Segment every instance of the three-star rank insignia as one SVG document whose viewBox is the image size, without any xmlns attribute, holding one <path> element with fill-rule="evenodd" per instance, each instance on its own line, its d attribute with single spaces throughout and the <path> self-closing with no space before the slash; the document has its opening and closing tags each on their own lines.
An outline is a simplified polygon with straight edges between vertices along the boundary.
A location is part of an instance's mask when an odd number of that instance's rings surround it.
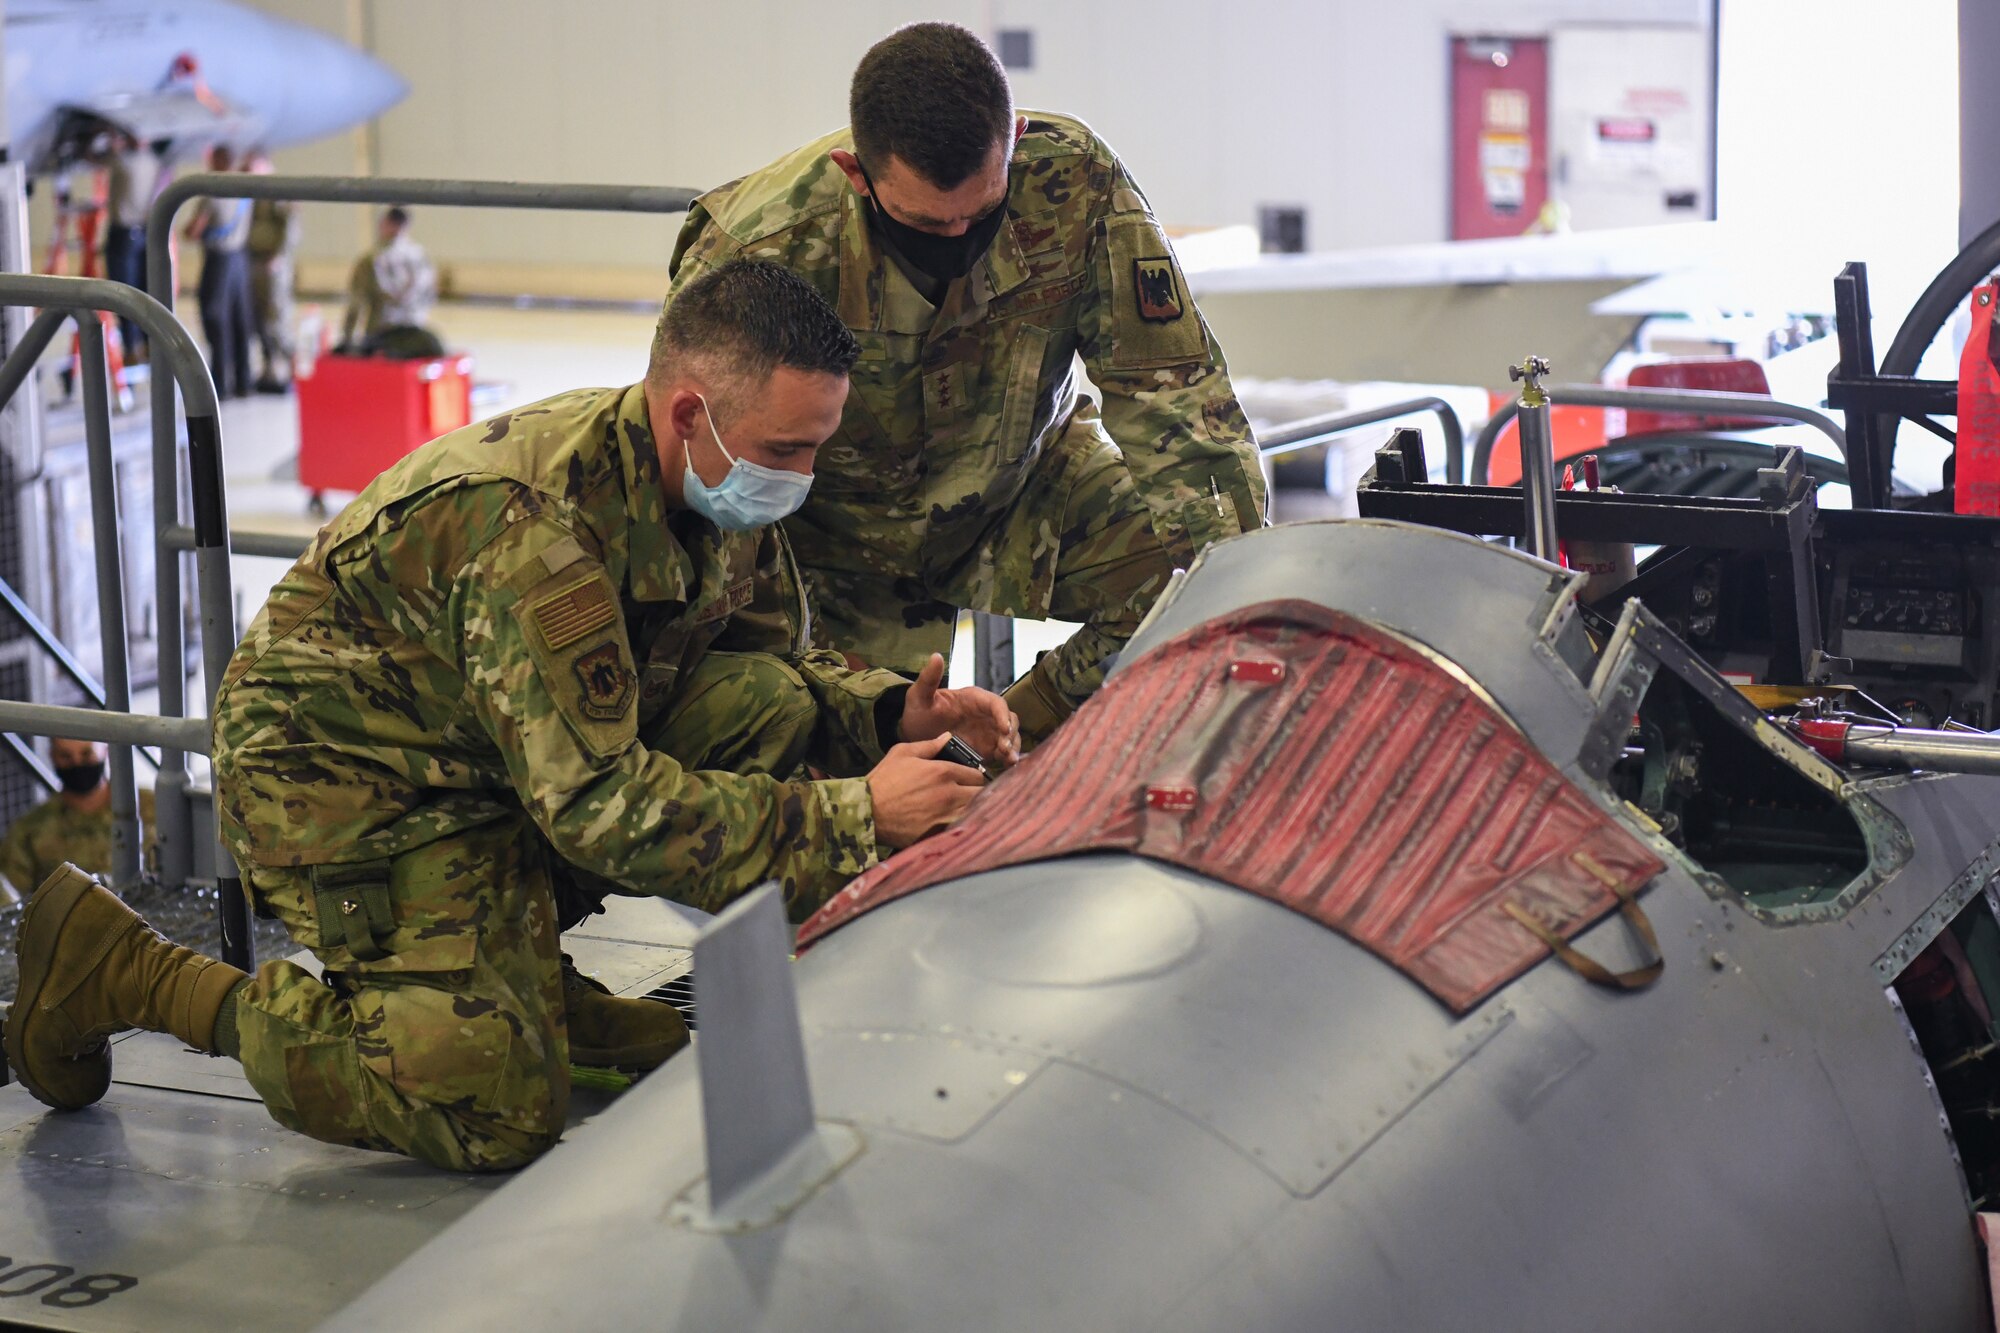
<svg viewBox="0 0 2000 1333">
<path fill-rule="evenodd" d="M 607 642 L 574 658 L 573 667 L 582 688 L 582 707 L 586 715 L 599 720 L 616 721 L 623 717 L 633 693 L 635 682 L 633 673 L 624 666 L 617 642 Z"/>
<path fill-rule="evenodd" d="M 1142 319 L 1151 322 L 1165 323 L 1180 320 L 1185 312 L 1175 265 L 1169 256 L 1134 259 L 1136 311 Z"/>
</svg>

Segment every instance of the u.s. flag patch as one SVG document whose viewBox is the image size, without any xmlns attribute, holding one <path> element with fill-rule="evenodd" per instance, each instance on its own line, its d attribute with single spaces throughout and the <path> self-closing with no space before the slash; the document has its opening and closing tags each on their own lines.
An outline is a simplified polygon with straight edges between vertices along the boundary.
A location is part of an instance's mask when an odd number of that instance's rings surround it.
<svg viewBox="0 0 2000 1333">
<path fill-rule="evenodd" d="M 533 602 L 529 615 L 549 650 L 560 649 L 611 623 L 618 616 L 610 592 L 603 579 L 594 575 Z"/>
</svg>

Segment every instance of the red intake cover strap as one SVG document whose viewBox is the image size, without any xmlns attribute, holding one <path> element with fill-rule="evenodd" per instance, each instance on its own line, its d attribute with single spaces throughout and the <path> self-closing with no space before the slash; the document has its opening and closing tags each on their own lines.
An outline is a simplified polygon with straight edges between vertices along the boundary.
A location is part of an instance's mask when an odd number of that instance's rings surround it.
<svg viewBox="0 0 2000 1333">
<path fill-rule="evenodd" d="M 1547 954 L 1544 944 L 1501 908 L 1515 902 L 1563 938 L 1572 937 L 1618 904 L 1613 887 L 1634 893 L 1664 867 L 1650 851 L 1575 788 L 1478 692 L 1434 659 L 1368 623 L 1306 601 L 1267 602 L 1206 623 L 1153 650 L 1091 699 L 1043 745 L 981 795 L 963 822 L 876 867 L 833 898 L 800 931 L 801 948 L 883 902 L 974 873 L 1082 852 L 1125 851 L 1174 864 L 1279 902 L 1364 946 L 1463 1014 Z"/>
<path fill-rule="evenodd" d="M 1962 352 L 1958 384 L 1954 484 L 1954 510 L 1959 514 L 2000 515 L 2000 369 L 1996 369 L 1993 336 L 1996 297 L 2000 297 L 2000 285 L 1990 281 L 1975 288 L 1972 299 L 1970 331 Z"/>
</svg>

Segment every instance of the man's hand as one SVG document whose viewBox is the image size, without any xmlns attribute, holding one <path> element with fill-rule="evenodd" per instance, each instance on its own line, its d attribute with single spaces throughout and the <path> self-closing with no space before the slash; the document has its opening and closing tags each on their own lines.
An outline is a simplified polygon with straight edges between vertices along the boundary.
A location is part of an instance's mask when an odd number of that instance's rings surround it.
<svg viewBox="0 0 2000 1333">
<path fill-rule="evenodd" d="M 986 759 L 1011 767 L 1020 757 L 1019 721 L 999 695 L 976 687 L 941 689 L 946 669 L 944 656 L 934 653 L 907 694 L 897 734 L 902 741 L 927 741 L 951 732 Z"/>
<path fill-rule="evenodd" d="M 893 848 L 903 848 L 958 821 L 986 781 L 982 775 L 970 768 L 937 758 L 949 735 L 894 746 L 866 777 L 873 804 L 877 841 Z"/>
</svg>

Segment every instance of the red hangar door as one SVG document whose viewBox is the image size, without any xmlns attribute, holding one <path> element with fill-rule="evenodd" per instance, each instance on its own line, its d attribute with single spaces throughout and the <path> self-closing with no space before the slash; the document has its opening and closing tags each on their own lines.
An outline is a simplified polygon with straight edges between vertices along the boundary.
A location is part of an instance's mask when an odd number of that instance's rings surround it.
<svg viewBox="0 0 2000 1333">
<path fill-rule="evenodd" d="M 1547 145 L 1548 49 L 1544 38 L 1455 37 L 1451 41 L 1452 161 L 1451 239 L 1459 240 L 1521 235 L 1535 223 L 1548 197 Z"/>
</svg>

